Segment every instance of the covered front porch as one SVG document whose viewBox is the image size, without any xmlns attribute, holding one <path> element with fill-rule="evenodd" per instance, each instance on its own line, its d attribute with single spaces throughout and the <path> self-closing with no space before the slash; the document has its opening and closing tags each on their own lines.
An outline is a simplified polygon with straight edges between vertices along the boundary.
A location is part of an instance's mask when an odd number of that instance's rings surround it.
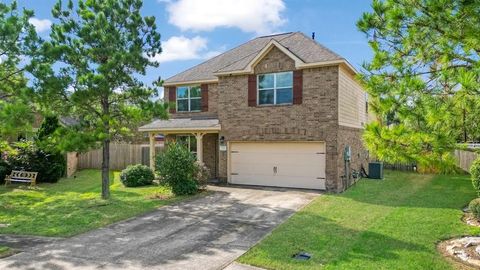
<svg viewBox="0 0 480 270">
<path fill-rule="evenodd" d="M 156 154 L 155 149 L 155 136 L 158 134 L 164 135 L 166 143 L 174 141 L 180 141 L 186 144 L 189 149 L 196 154 L 197 161 L 203 163 L 211 170 L 212 178 L 216 178 L 218 174 L 218 134 L 221 129 L 218 119 L 203 119 L 181 118 L 173 118 L 175 119 L 161 120 L 157 120 L 149 124 L 143 126 L 139 128 L 139 132 L 144 132 L 149 134 L 149 164 L 151 169 L 155 171 L 155 158 Z"/>
</svg>

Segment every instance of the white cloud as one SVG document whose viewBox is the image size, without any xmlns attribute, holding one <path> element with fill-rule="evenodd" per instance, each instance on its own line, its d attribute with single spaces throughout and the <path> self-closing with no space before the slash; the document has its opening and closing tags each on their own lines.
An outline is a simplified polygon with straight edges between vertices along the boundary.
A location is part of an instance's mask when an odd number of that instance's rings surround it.
<svg viewBox="0 0 480 270">
<path fill-rule="evenodd" d="M 210 31 L 220 27 L 231 27 L 238 28 L 245 32 L 250 32 L 259 34 L 270 33 L 285 23 L 285 19 L 283 18 L 281 13 L 286 9 L 283 0 L 205 0 L 201 1 L 195 0 L 173 0 L 167 3 L 167 10 L 169 14 L 169 22 L 182 30 L 205 31 Z"/>
<path fill-rule="evenodd" d="M 205 37 L 196 36 L 192 38 L 188 38 L 183 36 L 173 36 L 167 40 L 162 43 L 162 53 L 155 56 L 152 60 L 162 63 L 170 61 L 181 60 L 203 59 L 210 58 L 221 53 L 222 52 L 216 51 L 207 51 L 207 45 L 208 41 Z"/>
<path fill-rule="evenodd" d="M 52 24 L 52 23 L 50 20 L 46 19 L 30 18 L 29 21 L 36 29 L 37 32 L 43 32 L 49 30 Z"/>
</svg>

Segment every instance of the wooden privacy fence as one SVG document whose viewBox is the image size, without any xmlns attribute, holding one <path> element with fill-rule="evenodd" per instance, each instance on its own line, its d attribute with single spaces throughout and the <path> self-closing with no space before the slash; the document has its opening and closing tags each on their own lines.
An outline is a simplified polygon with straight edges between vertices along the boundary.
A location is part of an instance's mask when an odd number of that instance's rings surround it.
<svg viewBox="0 0 480 270">
<path fill-rule="evenodd" d="M 112 143 L 110 146 L 110 169 L 115 170 L 121 170 L 125 169 L 129 165 L 140 164 L 149 165 L 149 145 L 130 144 Z M 88 152 L 80 154 L 78 158 L 78 169 L 101 169 L 102 165 L 102 149 L 96 149 Z M 156 145 L 156 153 L 163 151 L 163 145 Z"/>
<path fill-rule="evenodd" d="M 478 154 L 474 152 L 470 151 L 460 150 L 455 150 L 455 155 L 457 162 L 457 166 L 464 170 L 465 171 L 469 172 L 470 168 L 470 167 L 475 159 L 478 157 Z"/>
</svg>

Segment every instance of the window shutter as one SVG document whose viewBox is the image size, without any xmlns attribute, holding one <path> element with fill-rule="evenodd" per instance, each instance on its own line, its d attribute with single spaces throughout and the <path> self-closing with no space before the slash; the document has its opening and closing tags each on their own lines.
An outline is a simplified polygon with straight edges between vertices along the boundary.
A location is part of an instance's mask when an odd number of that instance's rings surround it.
<svg viewBox="0 0 480 270">
<path fill-rule="evenodd" d="M 201 87 L 201 110 L 204 112 L 208 111 L 208 84 L 202 84 Z"/>
<path fill-rule="evenodd" d="M 257 88 L 256 75 L 249 75 L 248 78 L 248 106 L 253 107 L 255 107 L 257 104 Z"/>
<path fill-rule="evenodd" d="M 297 70 L 293 71 L 293 104 L 302 104 L 303 88 L 303 70 Z"/>
<path fill-rule="evenodd" d="M 176 87 L 168 87 L 168 100 L 170 107 L 170 113 L 175 113 L 176 111 L 176 107 L 175 109 L 176 103 Z"/>
</svg>

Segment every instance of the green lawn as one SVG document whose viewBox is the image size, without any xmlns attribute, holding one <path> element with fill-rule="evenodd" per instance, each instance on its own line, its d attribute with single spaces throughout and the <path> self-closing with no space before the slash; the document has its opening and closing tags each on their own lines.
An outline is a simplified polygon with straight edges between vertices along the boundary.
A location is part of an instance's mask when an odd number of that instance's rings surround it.
<svg viewBox="0 0 480 270">
<path fill-rule="evenodd" d="M 240 262 L 270 269 L 441 269 L 453 269 L 452 265 L 437 252 L 436 245 L 439 241 L 455 236 L 480 233 L 480 229 L 470 227 L 461 222 L 462 213 L 461 208 L 476 196 L 468 176 L 444 176 L 424 175 L 396 172 L 387 172 L 384 181 L 364 179 L 341 195 L 322 195 L 279 227 L 269 236 L 239 259 Z M 290 257 L 298 251 L 306 251 L 314 255 L 309 261 L 296 261 Z"/>
<path fill-rule="evenodd" d="M 7 254 L 10 250 L 8 247 L 0 246 L 0 257 L 1 259 L 3 255 Z"/>
<path fill-rule="evenodd" d="M 57 184 L 41 184 L 34 188 L 23 186 L 13 185 L 6 187 L 0 186 L 0 223 L 11 225 L 0 228 L 0 234 L 18 234 L 52 236 L 70 236 L 96 228 L 150 211 L 156 208 L 179 200 L 184 197 L 173 197 L 169 189 L 161 186 L 153 186 L 134 188 L 126 188 L 119 182 L 119 173 L 112 173 L 114 181 L 111 186 L 111 200 L 105 201 L 100 199 L 101 184 L 100 171 L 96 170 L 83 170 L 78 173 L 76 178 L 61 179 Z"/>
</svg>

